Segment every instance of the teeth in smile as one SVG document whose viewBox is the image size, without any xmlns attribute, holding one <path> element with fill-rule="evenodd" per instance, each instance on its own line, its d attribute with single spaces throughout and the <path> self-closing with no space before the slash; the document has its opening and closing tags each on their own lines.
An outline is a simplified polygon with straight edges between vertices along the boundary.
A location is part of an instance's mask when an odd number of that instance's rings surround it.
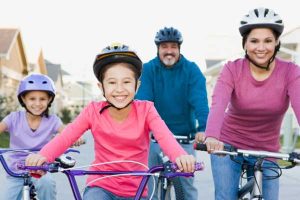
<svg viewBox="0 0 300 200">
<path fill-rule="evenodd" d="M 126 99 L 126 96 L 116 96 L 115 99 L 119 101 L 123 101 L 122 100 Z"/>
</svg>

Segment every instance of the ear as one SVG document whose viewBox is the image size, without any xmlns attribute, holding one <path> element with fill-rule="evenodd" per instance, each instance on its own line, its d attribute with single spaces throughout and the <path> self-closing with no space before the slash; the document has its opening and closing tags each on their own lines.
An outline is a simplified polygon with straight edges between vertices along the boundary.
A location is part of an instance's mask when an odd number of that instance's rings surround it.
<svg viewBox="0 0 300 200">
<path fill-rule="evenodd" d="M 24 95 L 21 95 L 21 98 L 23 102 L 25 102 L 25 98 Z"/>
<path fill-rule="evenodd" d="M 103 87 L 102 83 L 98 82 L 97 85 L 100 90 L 102 93 L 103 94 L 104 93 L 103 88 Z"/>
<path fill-rule="evenodd" d="M 52 101 L 53 100 L 53 96 L 50 96 L 49 94 L 49 98 L 48 103 Z"/>
<path fill-rule="evenodd" d="M 104 97 L 103 84 L 99 82 L 97 84 L 99 89 L 100 89 L 101 92 Z"/>
</svg>

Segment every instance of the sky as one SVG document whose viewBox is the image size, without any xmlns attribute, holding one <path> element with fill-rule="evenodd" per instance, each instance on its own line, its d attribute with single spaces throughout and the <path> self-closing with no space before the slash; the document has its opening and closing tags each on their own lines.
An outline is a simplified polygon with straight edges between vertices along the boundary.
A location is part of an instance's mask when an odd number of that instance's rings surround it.
<svg viewBox="0 0 300 200">
<path fill-rule="evenodd" d="M 38 52 L 42 49 L 45 58 L 51 62 L 62 65 L 63 69 L 67 71 L 77 80 L 95 80 L 92 69 L 92 65 L 95 57 L 104 47 L 109 45 L 113 42 L 125 43 L 135 50 L 145 63 L 156 56 L 156 47 L 154 43 L 155 34 L 160 28 L 172 26 L 180 30 L 184 40 L 180 52 L 189 59 L 196 62 L 205 71 L 204 59 L 210 57 L 218 58 L 220 51 L 224 45 L 216 39 L 222 37 L 223 42 L 230 43 L 240 37 L 238 30 L 239 22 L 248 11 L 257 7 L 268 7 L 279 13 L 283 20 L 285 25 L 284 33 L 300 25 L 300 2 L 288 0 L 168 0 L 59 0 L 0 0 L 0 28 L 20 28 L 26 54 L 30 62 L 35 62 Z"/>
</svg>

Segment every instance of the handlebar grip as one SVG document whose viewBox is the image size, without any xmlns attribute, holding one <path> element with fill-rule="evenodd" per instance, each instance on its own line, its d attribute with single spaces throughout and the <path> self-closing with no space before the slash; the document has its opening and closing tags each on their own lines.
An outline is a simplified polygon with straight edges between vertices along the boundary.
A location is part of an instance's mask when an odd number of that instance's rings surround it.
<svg viewBox="0 0 300 200">
<path fill-rule="evenodd" d="M 49 171 L 49 167 L 48 165 L 36 166 L 25 166 L 24 164 L 18 163 L 17 166 L 18 169 L 23 170 L 38 170 Z"/>
<path fill-rule="evenodd" d="M 200 143 L 194 143 L 194 149 L 197 150 L 203 151 L 207 151 L 207 147 L 206 144 Z"/>
<path fill-rule="evenodd" d="M 202 162 L 196 162 L 195 165 L 195 171 L 199 171 L 204 169 L 204 163 Z M 171 168 L 175 171 L 179 169 L 178 166 L 174 163 L 172 163 Z"/>
</svg>

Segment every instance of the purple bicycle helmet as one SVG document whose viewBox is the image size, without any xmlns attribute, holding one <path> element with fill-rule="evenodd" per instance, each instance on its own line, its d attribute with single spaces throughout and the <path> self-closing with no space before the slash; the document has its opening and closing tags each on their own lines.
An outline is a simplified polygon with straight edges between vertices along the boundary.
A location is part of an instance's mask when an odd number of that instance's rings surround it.
<svg viewBox="0 0 300 200">
<path fill-rule="evenodd" d="M 20 82 L 17 96 L 21 106 L 25 107 L 25 105 L 22 100 L 21 96 L 30 91 L 46 91 L 52 98 L 52 99 L 49 103 L 48 107 L 50 107 L 52 102 L 53 102 L 55 95 L 55 88 L 54 83 L 48 76 L 40 74 L 32 74 L 27 76 Z"/>
</svg>

